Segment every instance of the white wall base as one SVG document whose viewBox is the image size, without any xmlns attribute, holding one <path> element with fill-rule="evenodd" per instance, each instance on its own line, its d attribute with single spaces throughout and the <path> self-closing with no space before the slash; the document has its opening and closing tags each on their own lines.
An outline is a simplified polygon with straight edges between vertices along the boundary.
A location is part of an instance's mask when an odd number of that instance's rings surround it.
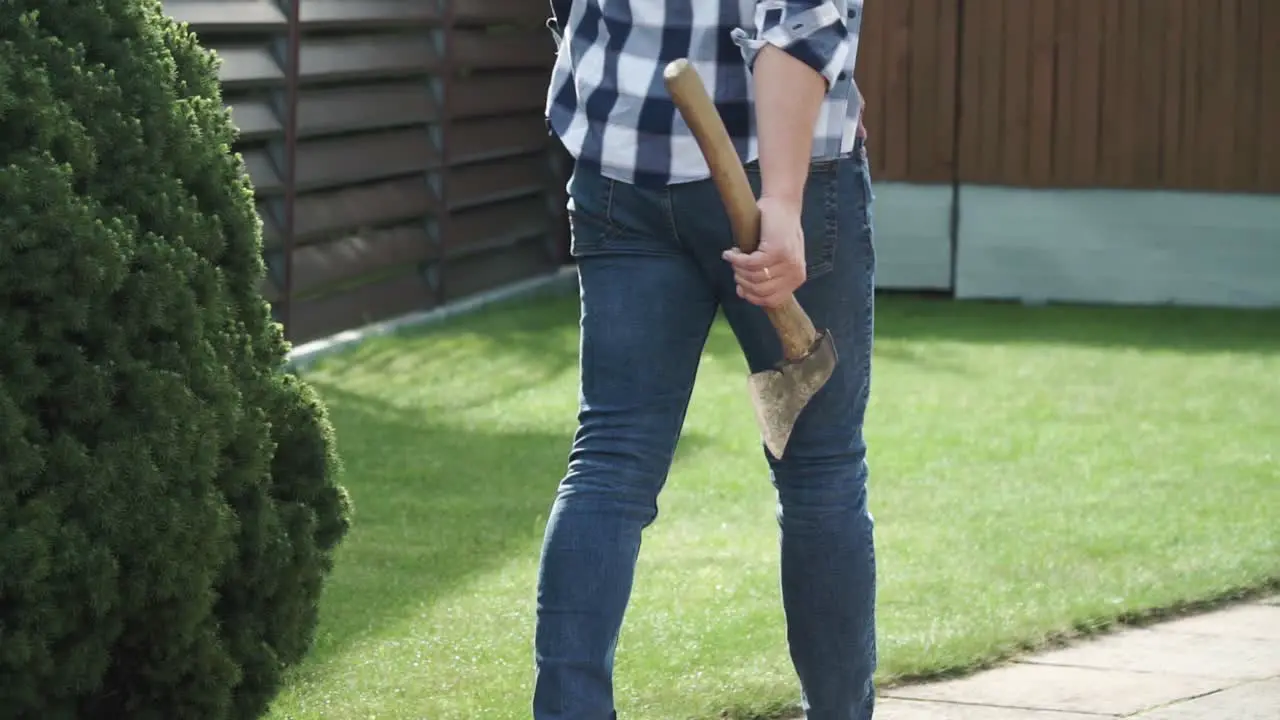
<svg viewBox="0 0 1280 720">
<path fill-rule="evenodd" d="M 873 218 L 877 264 L 876 285 L 882 289 L 925 290 L 949 290 L 951 270 L 950 219 L 952 190 L 950 186 L 921 185 L 893 182 L 877 182 L 873 181 Z"/>
<path fill-rule="evenodd" d="M 958 244 L 956 295 L 962 298 L 1015 299 L 1031 302 L 1067 302 L 1252 307 L 1280 307 L 1280 196 L 1197 193 L 1164 191 L 1046 190 L 962 186 L 960 194 L 960 234 Z"/>
</svg>

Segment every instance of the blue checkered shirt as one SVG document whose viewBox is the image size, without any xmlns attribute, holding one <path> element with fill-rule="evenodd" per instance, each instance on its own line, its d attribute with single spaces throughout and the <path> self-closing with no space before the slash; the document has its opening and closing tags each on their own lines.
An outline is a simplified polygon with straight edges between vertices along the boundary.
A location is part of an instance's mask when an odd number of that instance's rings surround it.
<svg viewBox="0 0 1280 720">
<path fill-rule="evenodd" d="M 559 46 L 545 105 L 548 124 L 578 163 L 595 167 L 606 177 L 651 188 L 704 179 L 710 174 L 689 129 L 676 110 L 663 82 L 664 65 L 677 58 L 688 58 L 706 86 L 744 164 L 758 158 L 750 72 L 758 50 L 771 43 L 816 70 L 826 79 L 828 92 L 815 127 L 813 157 L 833 157 L 850 152 L 861 129 L 862 99 L 853 78 L 864 0 L 552 0 L 551 28 Z"/>
</svg>

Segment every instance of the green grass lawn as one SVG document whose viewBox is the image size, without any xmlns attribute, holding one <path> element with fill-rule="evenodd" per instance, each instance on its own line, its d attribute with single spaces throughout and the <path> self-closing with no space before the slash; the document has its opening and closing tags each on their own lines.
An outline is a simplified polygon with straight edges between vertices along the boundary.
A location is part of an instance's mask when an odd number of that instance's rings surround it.
<svg viewBox="0 0 1280 720">
<path fill-rule="evenodd" d="M 1032 308 L 888 297 L 880 299 L 869 435 L 872 509 L 878 525 L 881 682 L 967 668 L 1058 637 L 1132 616 L 1273 583 L 1280 578 L 1280 313 L 1156 309 Z M 552 298 L 470 316 L 422 334 L 378 339 L 307 372 L 331 407 L 357 516 L 324 599 L 317 647 L 276 704 L 272 718 L 482 720 L 528 719 L 533 595 L 538 549 L 548 507 L 564 467 L 576 406 L 576 306 L 573 298 Z M 719 324 L 709 342 L 676 464 L 642 553 L 636 589 L 619 650 L 617 695 L 621 716 L 639 720 L 769 717 L 796 704 L 797 693 L 785 646 L 778 588 L 773 498 L 744 388 L 745 365 L 727 328 Z"/>
</svg>

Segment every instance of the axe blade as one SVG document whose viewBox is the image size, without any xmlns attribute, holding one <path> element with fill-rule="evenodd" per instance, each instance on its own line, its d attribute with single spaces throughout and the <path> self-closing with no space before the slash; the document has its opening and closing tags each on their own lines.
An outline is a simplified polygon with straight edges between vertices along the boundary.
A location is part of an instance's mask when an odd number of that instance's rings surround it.
<svg viewBox="0 0 1280 720">
<path fill-rule="evenodd" d="M 837 354 L 830 334 L 825 331 L 819 334 L 808 354 L 797 360 L 784 360 L 773 368 L 749 376 L 748 383 L 752 402 L 765 446 L 776 459 L 783 457 L 798 417 L 812 398 L 825 384 L 831 376 L 837 361 Z"/>
</svg>

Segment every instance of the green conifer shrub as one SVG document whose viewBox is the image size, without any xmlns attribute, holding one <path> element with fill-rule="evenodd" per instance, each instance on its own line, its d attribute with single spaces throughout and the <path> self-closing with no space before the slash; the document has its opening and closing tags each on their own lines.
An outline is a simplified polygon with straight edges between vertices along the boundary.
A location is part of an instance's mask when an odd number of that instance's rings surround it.
<svg viewBox="0 0 1280 720">
<path fill-rule="evenodd" d="M 242 161 L 230 151 L 235 132 L 220 99 L 215 61 L 190 32 L 166 18 L 157 0 L 3 0 L 0 4 L 0 719 L 216 720 L 260 717 L 279 688 L 283 670 L 303 658 L 314 637 L 319 597 L 336 547 L 349 528 L 349 508 L 326 410 L 311 388 L 284 369 L 287 345 L 258 288 L 264 273 L 261 228 Z"/>
</svg>

